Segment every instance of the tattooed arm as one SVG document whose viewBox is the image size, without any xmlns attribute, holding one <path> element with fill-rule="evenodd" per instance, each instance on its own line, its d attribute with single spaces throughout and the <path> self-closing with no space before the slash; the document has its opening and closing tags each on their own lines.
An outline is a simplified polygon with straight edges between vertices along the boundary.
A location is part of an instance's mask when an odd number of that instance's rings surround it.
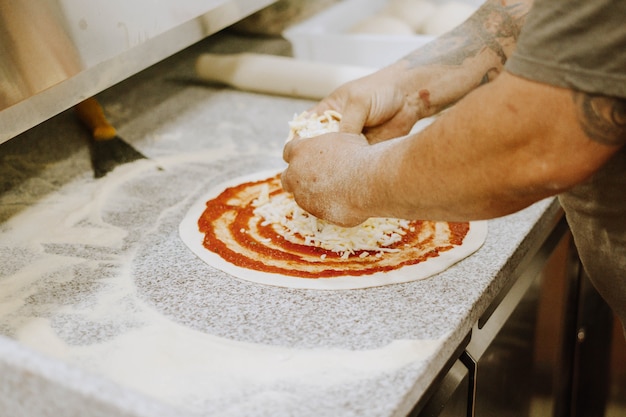
<svg viewBox="0 0 626 417">
<path fill-rule="evenodd" d="M 282 177 L 283 185 L 303 208 L 317 216 L 344 226 L 353 226 L 371 217 L 389 217 L 459 221 L 493 218 L 516 212 L 544 198 L 558 194 L 588 179 L 626 143 L 626 101 L 613 98 L 592 96 L 519 78 L 504 71 L 493 81 L 471 92 L 422 131 L 408 136 L 371 145 L 356 134 L 339 133 L 291 141 L 285 146 L 284 157 L 289 164 Z"/>
<path fill-rule="evenodd" d="M 532 1 L 528 0 L 489 0 L 474 13 L 468 20 L 452 31 L 436 39 L 397 62 L 369 76 L 344 85 L 316 106 L 314 111 L 321 112 L 327 109 L 334 109 L 343 114 L 342 131 L 348 133 L 364 133 L 371 143 L 405 135 L 419 119 L 433 115 L 455 102 L 476 87 L 496 77 L 501 71 L 506 60 L 513 50 Z"/>
<path fill-rule="evenodd" d="M 289 164 L 282 176 L 283 185 L 303 208 L 317 216 L 344 226 L 356 225 L 372 216 L 458 221 L 492 218 L 512 213 L 546 197 L 556 195 L 588 179 L 626 143 L 626 104 L 624 100 L 587 94 L 524 79 L 502 70 L 504 62 L 514 48 L 514 42 L 525 14 L 521 8 L 506 7 L 490 2 L 477 13 L 484 19 L 470 20 L 431 45 L 374 75 L 346 85 L 321 103 L 318 108 L 330 107 L 344 113 L 342 131 L 309 139 L 296 139 L 285 145 L 284 158 Z M 384 140 L 407 133 L 413 122 L 457 102 L 425 129 L 402 138 Z M 474 33 L 473 41 L 457 42 L 453 39 L 468 39 L 460 33 Z M 447 54 L 435 45 L 448 45 Z M 368 140 L 359 135 L 363 127 Z M 481 26 L 478 22 L 493 22 Z"/>
<path fill-rule="evenodd" d="M 573 91 L 573 101 L 578 113 L 578 120 L 582 129 L 588 138 L 596 142 L 609 146 L 620 146 L 626 144 L 626 99 L 620 99 L 599 95 L 594 95 Z"/>
</svg>

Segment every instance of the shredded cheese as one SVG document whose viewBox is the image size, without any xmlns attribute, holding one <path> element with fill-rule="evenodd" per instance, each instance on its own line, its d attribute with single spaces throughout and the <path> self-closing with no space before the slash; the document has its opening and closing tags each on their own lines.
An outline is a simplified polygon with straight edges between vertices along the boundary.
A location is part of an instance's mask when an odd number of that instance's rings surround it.
<svg viewBox="0 0 626 417">
<path fill-rule="evenodd" d="M 288 142 L 296 137 L 307 138 L 318 136 L 322 134 L 339 131 L 339 123 L 341 119 L 341 114 L 332 110 L 327 110 L 321 115 L 304 112 L 298 115 L 295 115 L 293 120 L 289 122 L 290 132 L 286 142 Z"/>
<path fill-rule="evenodd" d="M 386 218 L 371 218 L 357 227 L 347 228 L 335 225 L 316 217 L 300 208 L 291 195 L 283 193 L 270 197 L 269 188 L 266 183 L 261 190 L 258 198 L 253 201 L 254 214 L 262 218 L 262 226 L 272 225 L 287 241 L 318 247 L 338 253 L 344 259 L 358 252 L 362 259 L 374 253 L 378 258 L 386 252 L 396 252 L 400 250 L 391 246 L 400 241 L 410 228 L 410 222 L 406 220 Z M 296 137 L 310 138 L 326 133 L 338 131 L 341 114 L 335 111 L 329 110 L 320 115 L 312 114 L 305 112 L 295 116 L 289 124 L 290 130 L 288 141 Z M 327 257 L 321 256 L 322 261 Z"/>
<path fill-rule="evenodd" d="M 261 226 L 272 225 L 280 235 L 288 241 L 325 249 L 339 254 L 345 259 L 358 252 L 361 258 L 369 256 L 369 252 L 381 253 L 400 251 L 390 246 L 400 241 L 410 228 L 409 220 L 382 218 L 371 218 L 356 227 L 347 228 L 335 225 L 312 215 L 299 207 L 291 195 L 283 193 L 270 197 L 267 189 L 252 203 L 255 208 L 253 213 L 262 218 Z"/>
</svg>

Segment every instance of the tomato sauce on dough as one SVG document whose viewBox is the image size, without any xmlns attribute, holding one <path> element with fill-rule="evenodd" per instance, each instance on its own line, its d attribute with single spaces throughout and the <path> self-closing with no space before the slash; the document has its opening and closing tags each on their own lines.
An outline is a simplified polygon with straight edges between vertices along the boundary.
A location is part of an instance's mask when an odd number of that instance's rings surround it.
<svg viewBox="0 0 626 417">
<path fill-rule="evenodd" d="M 417 264 L 434 257 L 462 243 L 470 228 L 469 223 L 448 223 L 449 232 L 444 245 L 434 243 L 434 235 L 426 233 L 434 222 L 418 221 L 410 222 L 411 229 L 403 235 L 401 240 L 388 248 L 399 249 L 394 252 L 384 252 L 356 251 L 348 257 L 343 257 L 339 253 L 319 247 L 297 243 L 288 240 L 280 234 L 275 225 L 264 224 L 264 219 L 254 214 L 254 207 L 252 203 L 256 197 L 250 190 L 258 188 L 264 184 L 276 184 L 278 176 L 264 180 L 244 183 L 228 188 L 216 197 L 206 202 L 206 208 L 198 220 L 199 231 L 204 235 L 203 245 L 206 249 L 215 253 L 226 261 L 239 267 L 264 272 L 311 279 L 345 276 L 359 276 L 396 270 L 405 266 Z M 273 192 L 285 192 L 279 189 Z"/>
</svg>

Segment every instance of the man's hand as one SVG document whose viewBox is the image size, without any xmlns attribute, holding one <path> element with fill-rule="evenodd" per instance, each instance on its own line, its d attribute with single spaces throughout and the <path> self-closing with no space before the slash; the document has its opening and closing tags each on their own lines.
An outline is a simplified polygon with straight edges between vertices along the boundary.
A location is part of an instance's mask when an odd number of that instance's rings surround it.
<svg viewBox="0 0 626 417">
<path fill-rule="evenodd" d="M 490 88 L 468 101 L 469 92 L 488 81 L 500 78 L 506 60 L 512 51 L 532 0 L 488 0 L 473 16 L 457 28 L 429 43 L 401 60 L 370 75 L 341 86 L 310 111 L 320 114 L 329 109 L 341 113 L 340 133 L 292 141 L 284 148 L 284 160 L 290 164 L 283 174 L 283 187 L 293 194 L 298 204 L 314 215 L 344 226 L 354 226 L 372 216 L 409 218 L 454 219 L 483 218 L 507 214 L 551 193 L 534 183 L 530 186 L 540 190 L 531 196 L 510 198 L 511 188 L 528 190 L 526 168 L 520 169 L 522 176 L 514 178 L 509 171 L 528 162 L 523 156 L 532 155 L 530 167 L 535 167 L 539 158 L 548 156 L 542 149 L 526 151 L 526 139 L 536 137 L 539 144 L 545 144 L 544 136 L 553 134 L 535 130 L 535 123 L 520 123 L 523 118 L 522 110 L 540 108 L 539 115 L 548 117 L 548 121 L 540 120 L 537 125 L 554 126 L 552 112 L 546 112 L 546 101 L 522 103 L 519 98 L 530 98 L 528 91 L 515 89 L 509 97 L 499 88 Z M 463 101 L 468 103 L 460 110 L 450 109 L 434 123 L 428 133 L 412 135 L 404 139 L 389 140 L 407 135 L 417 121 Z M 502 117 L 512 110 L 517 112 L 512 118 Z M 557 156 L 562 159 L 562 149 L 558 147 Z M 514 149 L 525 149 L 517 154 Z"/>
<path fill-rule="evenodd" d="M 342 114 L 340 131 L 344 133 L 358 134 L 363 133 L 371 144 L 408 134 L 415 123 L 421 118 L 427 116 L 423 110 L 423 104 L 418 96 L 412 97 L 407 94 L 407 87 L 403 80 L 407 75 L 406 62 L 399 62 L 375 73 L 343 85 L 315 106 L 311 111 L 320 115 L 327 110 L 334 110 Z"/>
<path fill-rule="evenodd" d="M 368 178 L 362 174 L 371 170 L 365 169 L 372 155 L 372 148 L 361 134 L 331 133 L 311 138 L 295 138 L 284 147 L 283 159 L 290 164 L 281 177 L 283 188 L 293 194 L 298 205 L 315 216 L 339 225 L 348 227 L 357 225 L 368 219 L 367 210 L 372 208 L 368 190 Z"/>
</svg>

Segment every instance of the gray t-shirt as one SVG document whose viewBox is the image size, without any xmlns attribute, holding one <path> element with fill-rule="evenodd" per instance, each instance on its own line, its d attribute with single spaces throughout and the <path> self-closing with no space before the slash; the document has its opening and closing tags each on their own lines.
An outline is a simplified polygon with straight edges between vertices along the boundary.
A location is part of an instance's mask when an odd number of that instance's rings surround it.
<svg viewBox="0 0 626 417">
<path fill-rule="evenodd" d="M 571 88 L 589 93 L 595 93 L 626 98 L 626 0 L 536 0 L 529 14 L 517 44 L 516 50 L 506 64 L 507 70 L 522 77 L 562 87 Z"/>
<path fill-rule="evenodd" d="M 626 0 L 536 0 L 528 17 L 514 53 L 505 65 L 509 72 L 524 78 L 594 94 L 599 94 L 626 99 Z M 626 145 L 590 179 L 558 197 L 565 211 L 583 264 L 593 283 L 621 320 L 626 330 Z"/>
</svg>

